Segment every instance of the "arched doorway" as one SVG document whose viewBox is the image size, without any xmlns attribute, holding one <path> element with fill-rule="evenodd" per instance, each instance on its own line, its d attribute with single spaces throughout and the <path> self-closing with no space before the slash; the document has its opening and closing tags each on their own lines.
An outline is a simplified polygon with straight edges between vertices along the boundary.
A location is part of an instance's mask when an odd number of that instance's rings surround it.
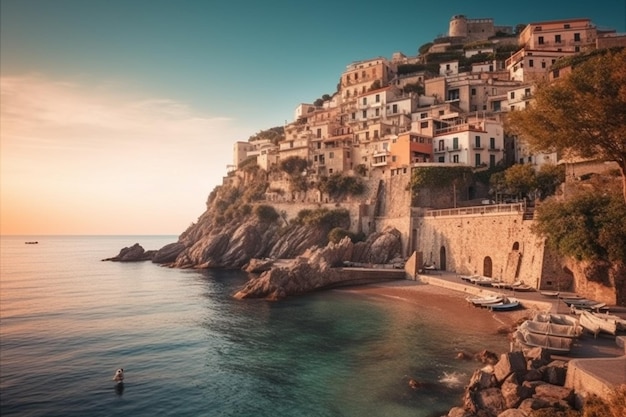
<svg viewBox="0 0 626 417">
<path fill-rule="evenodd" d="M 483 276 L 488 277 L 492 277 L 492 262 L 491 258 L 487 256 L 487 257 L 484 258 L 483 265 Z"/>
<path fill-rule="evenodd" d="M 439 269 L 444 271 L 447 270 L 446 261 L 446 251 L 444 246 L 441 246 L 439 255 L 440 261 Z"/>
</svg>

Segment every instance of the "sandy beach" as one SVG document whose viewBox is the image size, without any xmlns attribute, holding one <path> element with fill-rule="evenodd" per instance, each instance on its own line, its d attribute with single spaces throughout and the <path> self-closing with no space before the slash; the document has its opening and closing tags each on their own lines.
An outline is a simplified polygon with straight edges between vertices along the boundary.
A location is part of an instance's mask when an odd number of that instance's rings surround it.
<svg viewBox="0 0 626 417">
<path fill-rule="evenodd" d="M 530 317 L 534 311 L 528 309 L 512 311 L 493 312 L 484 308 L 475 307 L 466 301 L 467 294 L 441 287 L 407 280 L 361 286 L 342 290 L 364 295 L 393 298 L 420 307 L 428 308 L 432 310 L 440 310 L 441 314 L 451 318 L 451 325 L 468 329 L 477 332 L 505 334 L 510 333 L 521 320 Z"/>
<path fill-rule="evenodd" d="M 440 310 L 442 315 L 450 318 L 450 324 L 455 327 L 468 329 L 478 334 L 500 334 L 507 339 L 519 323 L 532 317 L 537 310 L 530 308 L 524 308 L 520 310 L 494 312 L 484 308 L 475 307 L 466 301 L 467 294 L 459 291 L 434 285 L 406 280 L 360 286 L 340 290 L 368 296 L 387 297 L 420 307 L 428 308 L 434 311 Z M 568 360 L 576 358 L 602 358 L 619 357 L 624 355 L 624 349 L 615 344 L 615 336 L 604 335 L 594 338 L 590 335 L 586 334 L 577 339 L 570 353 L 566 356 L 553 355 L 553 357 Z M 484 347 L 489 350 L 489 345 Z M 504 352 L 494 352 L 499 354 Z"/>
</svg>

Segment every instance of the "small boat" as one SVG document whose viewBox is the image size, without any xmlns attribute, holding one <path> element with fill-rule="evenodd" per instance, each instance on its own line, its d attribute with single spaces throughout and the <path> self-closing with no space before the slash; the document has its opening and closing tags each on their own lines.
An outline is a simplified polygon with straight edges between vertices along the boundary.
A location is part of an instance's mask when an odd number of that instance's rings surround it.
<svg viewBox="0 0 626 417">
<path fill-rule="evenodd" d="M 540 347 L 552 352 L 559 353 L 569 353 L 572 347 L 573 339 L 569 338 L 550 335 L 542 335 L 523 330 L 518 329 L 514 335 L 515 340 L 522 345 L 528 347 Z"/>
<path fill-rule="evenodd" d="M 560 337 L 575 338 L 581 335 L 582 331 L 582 326 L 578 325 L 566 325 L 547 322 L 542 322 L 530 320 L 525 320 L 518 328 L 522 330 L 526 330 L 532 333 L 547 335 L 559 336 Z"/>
<path fill-rule="evenodd" d="M 476 285 L 483 286 L 491 286 L 493 279 L 489 277 L 481 276 L 475 276 L 470 279 L 470 282 Z"/>
<path fill-rule="evenodd" d="M 510 289 L 512 288 L 512 284 L 501 281 L 497 280 L 499 281 L 493 281 L 491 284 L 492 287 L 502 289 Z"/>
<path fill-rule="evenodd" d="M 26 241 L 25 244 L 37 244 L 40 242 L 36 241 Z"/>
<path fill-rule="evenodd" d="M 557 291 L 540 291 L 540 294 L 546 297 L 552 298 L 556 298 L 559 296 L 559 292 Z"/>
<path fill-rule="evenodd" d="M 602 318 L 602 314 L 594 314 L 588 311 L 582 311 L 580 317 L 580 324 L 586 329 L 592 333 L 596 336 L 601 332 L 607 333 L 611 335 L 615 336 L 617 329 L 617 322 L 613 320 Z"/>
<path fill-rule="evenodd" d="M 599 302 L 592 300 L 586 299 L 562 299 L 575 313 L 577 309 L 578 310 L 597 311 L 606 308 L 606 303 Z"/>
<path fill-rule="evenodd" d="M 504 297 L 500 295 L 490 295 L 482 297 L 467 297 L 466 300 L 470 303 L 476 306 L 484 307 L 493 304 L 502 303 Z"/>
<path fill-rule="evenodd" d="M 579 326 L 578 318 L 564 314 L 544 313 L 538 313 L 533 317 L 532 321 L 552 323 L 556 324 L 574 326 Z"/>
<path fill-rule="evenodd" d="M 521 281 L 517 281 L 511 285 L 511 289 L 514 291 L 525 292 L 535 291 L 535 289 L 529 285 L 525 284 Z"/>
<path fill-rule="evenodd" d="M 492 304 L 487 306 L 489 308 L 493 311 L 507 311 L 516 309 L 522 306 L 520 301 L 518 299 L 511 297 L 505 297 L 501 303 Z"/>
</svg>

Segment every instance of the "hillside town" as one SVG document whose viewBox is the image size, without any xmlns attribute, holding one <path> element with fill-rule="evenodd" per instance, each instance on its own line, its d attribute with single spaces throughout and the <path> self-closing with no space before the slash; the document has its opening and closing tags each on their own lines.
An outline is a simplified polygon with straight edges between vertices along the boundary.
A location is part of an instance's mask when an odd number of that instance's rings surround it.
<svg viewBox="0 0 626 417">
<path fill-rule="evenodd" d="M 383 177 L 410 173 L 411 167 L 435 164 L 456 164 L 480 170 L 498 165 L 529 164 L 537 170 L 546 164 L 558 164 L 565 161 L 555 153 L 533 153 L 522 140 L 505 132 L 503 122 L 507 113 L 528 106 L 538 81 L 558 79 L 568 68 L 559 64 L 566 58 L 582 52 L 626 45 L 626 34 L 599 27 L 589 19 L 583 18 L 537 22 L 513 27 L 496 25 L 492 18 L 472 19 L 460 14 L 450 18 L 448 33 L 421 47 L 418 56 L 407 56 L 398 52 L 389 59 L 378 57 L 351 63 L 342 74 L 335 93 L 324 96 L 312 104 L 300 104 L 296 107 L 293 121 L 285 124 L 283 137 L 279 140 L 257 137 L 250 141 L 239 141 L 234 144 L 232 171 L 248 158 L 255 157 L 257 165 L 268 171 L 280 161 L 295 156 L 308 161 L 307 176 L 327 176 L 336 173 L 377 172 Z M 300 198 L 292 193 L 267 196 L 274 201 Z"/>
</svg>

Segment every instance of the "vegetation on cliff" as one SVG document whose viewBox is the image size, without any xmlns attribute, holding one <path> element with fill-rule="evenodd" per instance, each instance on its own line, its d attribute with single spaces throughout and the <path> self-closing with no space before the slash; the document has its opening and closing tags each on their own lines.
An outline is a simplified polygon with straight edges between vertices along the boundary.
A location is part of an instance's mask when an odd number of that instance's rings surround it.
<svg viewBox="0 0 626 417">
<path fill-rule="evenodd" d="M 571 73 L 563 76 L 551 83 L 540 84 L 535 92 L 533 103 L 526 110 L 512 112 L 508 115 L 507 130 L 519 135 L 537 151 L 557 151 L 569 156 L 617 162 L 622 178 L 622 195 L 626 202 L 626 66 L 626 47 L 598 51 L 586 57 L 580 54 L 574 62 Z"/>
<path fill-rule="evenodd" d="M 598 177 L 579 185 L 578 191 L 570 190 L 573 194 L 564 199 L 548 199 L 538 207 L 533 231 L 546 238 L 546 244 L 555 249 L 562 255 L 571 257 L 579 261 L 601 261 L 626 265 L 626 205 L 617 191 L 615 182 L 609 178 Z"/>
</svg>

